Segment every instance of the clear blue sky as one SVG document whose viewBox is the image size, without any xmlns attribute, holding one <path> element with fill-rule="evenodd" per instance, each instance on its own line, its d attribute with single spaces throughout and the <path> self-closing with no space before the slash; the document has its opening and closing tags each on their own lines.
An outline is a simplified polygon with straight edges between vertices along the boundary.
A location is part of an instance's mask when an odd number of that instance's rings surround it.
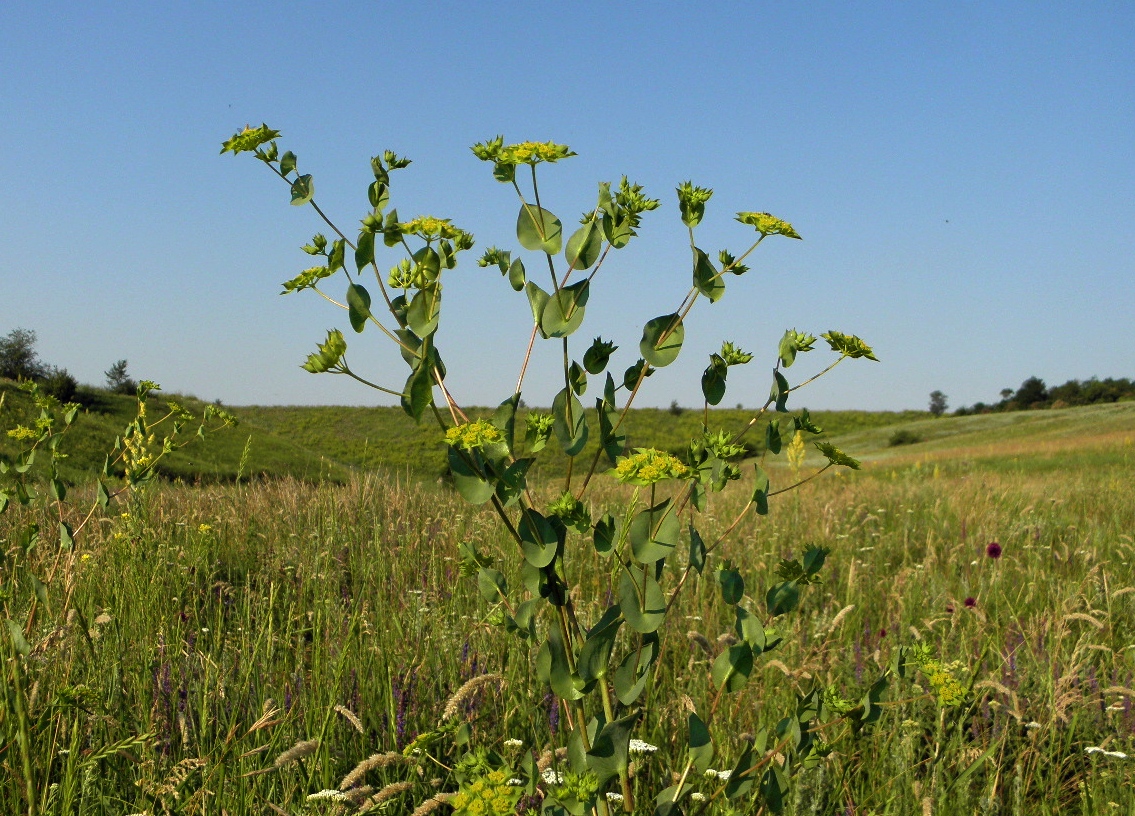
<svg viewBox="0 0 1135 816">
<path fill-rule="evenodd" d="M 330 326 L 349 328 L 344 315 L 309 293 L 279 297 L 280 284 L 310 263 L 298 249 L 319 226 L 311 209 L 289 207 L 286 188 L 250 157 L 218 156 L 220 142 L 246 123 L 270 123 L 315 179 L 318 202 L 345 226 L 365 215 L 370 156 L 389 148 L 415 159 L 392 190 L 400 215 L 444 215 L 488 245 L 515 246 L 516 199 L 467 148 L 491 136 L 566 142 L 580 155 L 542 172 L 543 203 L 569 223 L 595 203 L 595 183 L 626 174 L 664 201 L 628 248 L 612 256 L 597 280 L 575 355 L 599 332 L 618 341 L 617 371 L 633 362 L 643 321 L 672 310 L 689 285 L 689 255 L 672 188 L 686 178 L 717 190 L 697 239 L 706 250 L 742 249 L 752 232 L 731 220 L 737 210 L 766 210 L 792 222 L 806 240 L 769 239 L 721 303 L 697 305 L 680 361 L 649 380 L 642 404 L 700 404 L 699 377 L 708 353 L 730 338 L 757 357 L 732 375 L 724 404 L 763 402 L 777 339 L 785 328 L 858 333 L 875 347 L 881 363 L 849 363 L 788 403 L 816 408 L 924 409 L 929 390 L 942 389 L 953 406 L 991 400 L 1033 374 L 1053 384 L 1076 378 L 1135 375 L 1135 4 L 1127 3 L 336 3 L 8 3 L 0 5 L 0 239 L 0 334 L 20 325 L 38 332 L 41 357 L 94 384 L 115 359 L 128 358 L 132 375 L 226 404 L 376 403 L 379 397 L 342 377 L 313 376 L 297 368 Z M 448 276 L 441 346 L 455 396 L 465 404 L 496 403 L 510 392 L 531 324 L 527 303 L 496 274 L 468 261 Z M 377 333 L 349 333 L 352 366 L 379 382 L 400 387 L 406 371 Z M 550 404 L 559 345 L 546 343 L 524 397 L 532 404 Z M 818 351 L 789 371 L 791 381 L 823 364 Z"/>
</svg>

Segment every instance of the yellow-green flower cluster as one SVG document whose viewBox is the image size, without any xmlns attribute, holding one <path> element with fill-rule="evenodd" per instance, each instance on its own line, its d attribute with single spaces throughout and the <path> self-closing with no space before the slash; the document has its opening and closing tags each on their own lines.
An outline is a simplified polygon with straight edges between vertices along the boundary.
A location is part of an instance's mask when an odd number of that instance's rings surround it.
<svg viewBox="0 0 1135 816">
<path fill-rule="evenodd" d="M 550 142 L 539 142 L 527 141 L 504 146 L 502 135 L 491 140 L 474 145 L 472 149 L 475 155 L 482 160 L 493 161 L 500 165 L 536 164 L 540 162 L 553 162 L 576 155 L 568 146 Z"/>
<path fill-rule="evenodd" d="M 503 433 L 487 420 L 482 419 L 474 422 L 465 423 L 449 428 L 446 432 L 446 442 L 451 446 L 467 450 L 478 450 L 503 441 Z"/>
<path fill-rule="evenodd" d="M 462 785 L 460 790 L 448 802 L 454 809 L 455 816 L 512 816 L 521 790 L 508 784 L 509 774 L 504 769 L 498 769 L 472 781 L 467 785 Z"/>
<path fill-rule="evenodd" d="M 912 648 L 911 657 L 918 669 L 926 678 L 940 705 L 945 706 L 955 706 L 963 703 L 967 695 L 966 687 L 957 679 L 955 673 L 962 668 L 962 664 L 956 662 L 944 664 L 933 656 L 927 646 Z"/>
<path fill-rule="evenodd" d="M 450 219 L 443 219 L 431 216 L 420 216 L 412 220 L 399 224 L 399 230 L 404 234 L 414 234 L 426 240 L 442 238 L 452 240 L 461 235 L 462 231 L 452 225 Z"/>
<path fill-rule="evenodd" d="M 800 239 L 801 237 L 793 228 L 791 224 L 768 213 L 762 212 L 739 212 L 736 217 L 739 222 L 752 226 L 763 235 L 782 235 L 792 238 Z"/>
<path fill-rule="evenodd" d="M 7 435 L 12 438 L 19 441 L 34 439 L 40 435 L 35 431 L 23 425 L 19 425 L 15 428 L 7 431 Z"/>
<path fill-rule="evenodd" d="M 621 481 L 628 484 L 649 485 L 670 479 L 681 479 L 689 476 L 689 468 L 673 455 L 656 449 L 636 449 L 635 453 L 630 456 L 619 459 L 613 474 Z"/>
</svg>

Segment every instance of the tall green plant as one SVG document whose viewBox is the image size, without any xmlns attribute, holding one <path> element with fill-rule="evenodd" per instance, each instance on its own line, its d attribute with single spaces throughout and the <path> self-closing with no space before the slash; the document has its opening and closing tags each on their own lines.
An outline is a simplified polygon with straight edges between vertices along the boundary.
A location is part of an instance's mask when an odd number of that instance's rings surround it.
<svg viewBox="0 0 1135 816">
<path fill-rule="evenodd" d="M 79 776 L 96 772 L 98 761 L 126 748 L 147 744 L 151 734 L 138 735 L 82 758 L 75 756 L 55 769 L 50 758 L 61 744 L 77 750 L 94 716 L 83 717 L 85 687 L 54 688 L 56 695 L 33 717 L 30 705 L 42 680 L 49 675 L 41 654 L 78 622 L 89 646 L 88 624 L 72 603 L 81 559 L 91 557 L 82 550 L 83 533 L 116 501 L 129 501 L 154 481 L 160 459 L 209 432 L 236 422 L 229 413 L 210 405 L 198 416 L 176 402 L 168 402 L 164 413 L 154 418 L 150 402 L 160 386 L 148 380 L 137 385 L 137 415 L 116 440 L 100 474 L 88 485 L 69 485 L 60 474 L 60 463 L 66 456 L 66 438 L 79 414 L 80 405 L 60 402 L 32 380 L 19 386 L 30 396 L 34 409 L 30 417 L 5 432 L 20 448 L 10 460 L 0 459 L 0 514 L 13 503 L 40 508 L 49 525 L 33 520 L 17 526 L 17 534 L 0 542 L 0 614 L 7 630 L 0 634 L 0 659 L 4 676 L 4 692 L 0 700 L 0 749 L 13 773 L 23 793 L 24 807 L 30 816 L 54 810 L 72 813 Z M 185 433 L 191 426 L 197 430 L 191 437 Z"/>
<path fill-rule="evenodd" d="M 712 695 L 688 706 L 686 758 L 674 784 L 650 794 L 655 814 L 783 808 L 793 773 L 821 762 L 841 734 L 850 739 L 878 718 L 888 674 L 906 672 L 904 655 L 854 703 L 818 685 L 798 697 L 796 707 L 749 739 L 738 756 L 723 755 L 729 724 L 718 719 L 722 700 L 746 686 L 760 660 L 783 644 L 786 620 L 819 577 L 829 551 L 814 545 L 776 567 L 776 580 L 760 600 L 747 596 L 745 579 L 724 555 L 729 537 L 748 516 L 768 514 L 770 500 L 834 467 L 858 468 L 860 463 L 827 442 L 814 443 L 827 463 L 791 484 L 774 485 L 762 464 L 797 434 L 820 434 L 806 410 L 789 414 L 789 396 L 848 359 L 876 359 L 870 347 L 856 336 L 832 330 L 820 335 L 836 356 L 819 374 L 790 385 L 786 371 L 818 343 L 815 335 L 788 329 L 779 343 L 766 402 L 743 427 L 731 432 L 708 426 L 709 408 L 724 398 L 731 370 L 753 358 L 728 340 L 710 358 L 701 380 L 707 419 L 683 458 L 655 449 L 627 450 L 624 422 L 647 377 L 673 363 L 684 348 L 686 317 L 697 304 L 722 300 L 730 276 L 744 276 L 748 257 L 769 237 L 801 238 L 791 224 L 765 212 L 737 212 L 736 221 L 752 230 L 741 253 L 703 251 L 695 236 L 714 191 L 686 181 L 677 187 L 678 214 L 689 235 L 691 285 L 671 311 L 646 321 L 634 360 L 620 373 L 611 372 L 616 346 L 598 336 L 590 344 L 572 345 L 583 323 L 598 274 L 612 251 L 627 248 L 645 215 L 661 205 L 628 179 L 599 185 L 597 199 L 570 234 L 541 197 L 537 170 L 575 155 L 567 146 L 548 142 L 506 143 L 498 136 L 471 149 L 518 198 L 514 248 L 489 247 L 478 259 L 480 267 L 495 267 L 530 308 L 533 325 L 514 386 L 489 419 L 472 419 L 447 386 L 447 370 L 437 343 L 445 275 L 475 241 L 447 218 L 425 216 L 403 221 L 391 206 L 391 175 L 410 161 L 391 152 L 372 158 L 367 210 L 357 233 L 347 234 L 316 205 L 312 175 L 300 173 L 295 153 L 278 151 L 276 130 L 247 127 L 224 143 L 222 153 L 251 153 L 289 186 L 292 205 L 310 205 L 335 237 L 317 234 L 302 250 L 320 261 L 283 284 L 285 294 L 310 290 L 345 311 L 354 334 L 372 327 L 399 352 L 408 370 L 403 385 L 375 383 L 347 364 L 347 334 L 334 328 L 302 366 L 310 372 L 346 375 L 397 398 L 414 421 L 430 412 L 440 427 L 456 489 L 470 504 L 490 506 L 515 545 L 513 552 L 488 554 L 472 542 L 461 546 L 462 568 L 492 608 L 490 620 L 535 653 L 536 674 L 557 698 L 568 727 L 562 774 L 530 754 L 515 763 L 472 743 L 469 728 L 447 722 L 409 747 L 454 771 L 442 796 L 458 813 L 512 813 L 521 792 L 537 798 L 545 815 L 642 811 L 630 770 L 636 730 L 645 715 L 676 602 L 694 574 L 713 577 L 734 619 L 735 641 L 712 663 Z M 745 435 L 763 432 L 766 452 L 754 465 L 750 500 L 717 536 L 702 535 L 712 496 L 741 478 Z M 517 414 L 536 340 L 549 343 L 562 364 L 562 387 L 550 398 L 551 411 Z M 553 444 L 569 458 L 562 484 L 551 492 L 529 482 L 533 464 Z M 579 567 L 597 559 L 617 592 L 612 604 L 584 596 Z M 595 509 L 587 491 L 599 475 L 634 487 L 625 505 Z M 580 399 L 592 378 L 603 377 L 592 423 Z M 696 789 L 718 759 L 728 764 L 707 796 Z M 510 559 L 515 585 L 495 563 Z M 587 441 L 597 434 L 598 448 L 587 455 Z M 340 272 L 347 286 L 329 290 Z M 589 620 L 580 609 L 604 609 Z"/>
</svg>

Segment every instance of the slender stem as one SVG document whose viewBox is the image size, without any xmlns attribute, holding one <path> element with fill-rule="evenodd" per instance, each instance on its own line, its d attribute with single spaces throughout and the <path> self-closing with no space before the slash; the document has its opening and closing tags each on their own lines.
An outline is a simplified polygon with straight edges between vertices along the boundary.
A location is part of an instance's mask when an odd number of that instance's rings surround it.
<svg viewBox="0 0 1135 816">
<path fill-rule="evenodd" d="M 531 333 L 523 363 L 521 367 L 514 393 L 521 394 L 522 385 L 531 356 L 539 324 L 537 319 Z"/>
<path fill-rule="evenodd" d="M 359 382 L 382 392 L 395 396 L 404 397 L 405 393 L 386 388 L 371 382 L 359 376 L 349 369 L 345 364 L 340 373 L 345 374 Z"/>
</svg>

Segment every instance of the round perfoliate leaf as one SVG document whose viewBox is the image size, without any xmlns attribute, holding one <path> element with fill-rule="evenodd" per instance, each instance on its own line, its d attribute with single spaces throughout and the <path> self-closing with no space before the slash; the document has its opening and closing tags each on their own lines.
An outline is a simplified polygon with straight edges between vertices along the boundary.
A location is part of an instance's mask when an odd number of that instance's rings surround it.
<svg viewBox="0 0 1135 816">
<path fill-rule="evenodd" d="M 640 353 L 649 364 L 657 368 L 667 366 L 677 358 L 684 341 L 684 326 L 680 315 L 675 313 L 654 318 L 645 325 L 640 345 Z"/>
<path fill-rule="evenodd" d="M 516 229 L 518 240 L 523 248 L 533 251 L 543 251 L 551 255 L 558 254 L 562 245 L 562 223 L 551 212 L 532 204 L 523 204 L 518 216 Z"/>
<path fill-rule="evenodd" d="M 569 238 L 565 252 L 565 256 L 572 269 L 579 270 L 587 269 L 595 263 L 599 256 L 602 248 L 603 233 L 599 221 L 591 220 L 582 226 Z"/>
</svg>

